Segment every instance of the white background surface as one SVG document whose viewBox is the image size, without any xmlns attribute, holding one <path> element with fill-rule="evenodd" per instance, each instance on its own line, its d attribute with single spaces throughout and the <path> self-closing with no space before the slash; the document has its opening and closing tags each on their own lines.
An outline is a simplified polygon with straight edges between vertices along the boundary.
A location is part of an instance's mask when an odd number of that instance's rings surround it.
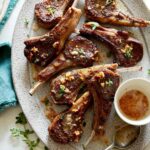
<svg viewBox="0 0 150 150">
<path fill-rule="evenodd" d="M 20 106 L 15 106 L 17 107 L 13 107 L 6 110 L 1 113 L 0 114 L 0 150 L 28 150 L 28 149 L 24 143 L 20 140 L 15 138 L 12 138 L 10 134 L 10 129 L 14 127 L 16 127 L 15 122 L 15 118 L 21 110 Z M 7 41 L 11 43 L 12 39 L 12 37 L 15 25 L 17 18 L 18 15 L 23 4 L 25 0 L 19 0 L 19 1 L 12 14 L 10 18 L 4 28 L 0 34 L 0 40 L 1 42 L 5 42 Z M 150 0 L 144 0 L 144 1 L 150 9 Z M 42 150 L 43 149 L 43 145 L 40 145 L 38 149 Z M 146 149 L 149 150 L 150 150 L 150 148 Z"/>
</svg>

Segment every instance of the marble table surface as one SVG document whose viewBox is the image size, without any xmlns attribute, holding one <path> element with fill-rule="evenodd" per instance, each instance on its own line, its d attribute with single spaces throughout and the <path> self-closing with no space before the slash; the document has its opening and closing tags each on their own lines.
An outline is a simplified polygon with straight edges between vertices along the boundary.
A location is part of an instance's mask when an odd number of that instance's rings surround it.
<svg viewBox="0 0 150 150">
<path fill-rule="evenodd" d="M 11 128 L 16 127 L 15 121 L 15 117 L 22 111 L 20 106 L 18 104 L 16 107 L 12 107 L 7 109 L 4 111 L 0 113 L 0 150 L 28 150 L 28 148 L 25 143 L 18 139 L 12 137 L 10 131 Z M 0 34 L 0 41 L 7 41 L 11 43 L 14 29 L 17 18 L 18 15 L 25 0 L 19 0 L 19 1 L 12 14 L 10 18 L 4 28 Z M 44 146 L 41 142 L 38 147 L 35 149 L 40 150 L 44 150 Z M 150 0 L 142 0 L 145 2 L 149 9 L 150 9 Z M 150 150 L 150 145 L 149 145 L 146 150 Z"/>
</svg>

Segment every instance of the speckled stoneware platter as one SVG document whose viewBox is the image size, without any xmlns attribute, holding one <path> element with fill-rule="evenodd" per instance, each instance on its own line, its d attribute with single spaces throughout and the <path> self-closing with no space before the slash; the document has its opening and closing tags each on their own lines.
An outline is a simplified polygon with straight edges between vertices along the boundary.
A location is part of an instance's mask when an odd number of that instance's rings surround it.
<svg viewBox="0 0 150 150">
<path fill-rule="evenodd" d="M 67 150 L 82 149 L 82 146 L 88 138 L 91 132 L 92 114 L 92 107 L 87 111 L 85 119 L 86 123 L 86 127 L 84 127 L 84 132 L 81 139 L 79 143 L 71 143 L 66 145 L 62 145 L 54 142 L 48 135 L 48 127 L 50 122 L 45 116 L 44 111 L 44 107 L 39 100 L 44 96 L 48 94 L 49 90 L 49 83 L 46 84 L 39 88 L 36 93 L 32 96 L 29 95 L 29 90 L 34 82 L 33 77 L 34 72 L 33 67 L 29 64 L 24 56 L 24 41 L 28 36 L 32 37 L 33 36 L 41 35 L 48 31 L 45 31 L 37 27 L 36 22 L 34 16 L 34 6 L 40 0 L 27 0 L 24 5 L 18 19 L 15 30 L 14 34 L 12 52 L 12 65 L 13 79 L 15 88 L 19 102 L 29 122 L 39 137 L 46 145 L 51 150 Z M 126 73 L 122 74 L 122 81 L 130 78 L 139 77 L 149 78 L 150 79 L 147 72 L 150 67 L 150 27 L 141 29 L 139 28 L 122 28 L 122 29 L 130 31 L 134 33 L 134 36 L 142 42 L 144 46 L 144 55 L 142 61 L 137 64 L 143 66 L 143 70 L 138 72 Z M 117 125 L 124 124 L 116 115 L 113 108 L 112 112 L 106 125 L 106 133 L 105 137 L 99 138 L 94 139 L 89 145 L 86 149 L 93 150 L 103 150 L 110 143 L 116 127 Z M 118 0 L 118 7 L 124 12 L 134 16 L 139 17 L 150 20 L 150 13 L 145 5 L 142 0 Z M 139 138 L 136 143 L 129 148 L 129 150 L 142 150 L 145 145 L 149 142 L 150 138 L 150 125 L 142 127 L 142 132 Z M 107 50 L 102 43 L 96 43 L 101 47 L 103 55 L 105 55 Z M 84 5 L 84 1 L 80 0 L 77 7 L 83 9 Z M 85 21 L 84 12 L 83 15 L 77 28 Z M 27 28 L 24 23 L 25 18 L 29 20 L 29 24 Z M 112 62 L 112 59 L 105 59 L 102 63 Z M 56 110 L 65 109 L 59 107 L 54 105 L 53 106 Z"/>
</svg>

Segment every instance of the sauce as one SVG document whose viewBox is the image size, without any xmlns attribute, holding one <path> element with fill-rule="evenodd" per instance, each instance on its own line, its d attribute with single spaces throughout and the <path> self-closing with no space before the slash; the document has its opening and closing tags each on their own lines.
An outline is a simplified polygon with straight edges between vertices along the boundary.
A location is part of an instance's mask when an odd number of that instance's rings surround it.
<svg viewBox="0 0 150 150">
<path fill-rule="evenodd" d="M 144 118 L 146 116 L 149 109 L 149 104 L 148 99 L 142 92 L 135 90 L 131 90 L 127 92 L 120 98 L 119 103 L 121 109 L 124 114 L 129 118 L 134 120 L 138 120 Z"/>
<path fill-rule="evenodd" d="M 49 109 L 46 109 L 45 112 L 46 117 L 52 122 L 54 119 L 58 114 L 52 107 L 49 107 Z"/>
<path fill-rule="evenodd" d="M 47 118 L 48 119 L 52 122 L 54 119 L 58 114 L 53 107 L 53 105 L 48 98 L 48 96 L 43 96 L 45 97 L 42 97 L 40 101 L 41 101 L 41 103 L 45 104 L 45 110 L 44 111 L 45 115 Z"/>
</svg>

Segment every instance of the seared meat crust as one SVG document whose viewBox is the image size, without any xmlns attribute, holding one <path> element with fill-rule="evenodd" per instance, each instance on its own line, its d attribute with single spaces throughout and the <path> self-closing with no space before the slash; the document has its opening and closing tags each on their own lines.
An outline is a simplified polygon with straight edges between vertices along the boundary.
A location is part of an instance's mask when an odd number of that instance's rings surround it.
<svg viewBox="0 0 150 150">
<path fill-rule="evenodd" d="M 142 58 L 143 56 L 143 46 L 141 42 L 134 38 L 130 36 L 129 32 L 125 31 L 122 31 L 111 28 L 106 28 L 99 25 L 98 23 L 94 22 L 89 22 L 84 24 L 80 30 L 81 35 L 87 36 L 91 36 L 96 38 L 102 42 L 104 42 L 110 49 L 114 57 L 114 62 L 118 63 L 121 66 L 128 67 L 136 65 Z M 94 30 L 93 28 L 94 25 Z"/>
<path fill-rule="evenodd" d="M 71 6 L 71 5 L 73 1 L 74 0 L 58 0 L 60 1 L 54 0 L 47 0 L 42 2 L 41 2 L 35 5 L 35 17 L 36 15 L 37 22 L 41 27 L 46 28 L 53 28 L 61 19 L 67 9 L 68 8 L 70 8 L 67 6 Z"/>
<path fill-rule="evenodd" d="M 150 22 L 140 18 L 137 18 L 129 16 L 120 11 L 116 8 L 116 0 L 85 0 L 85 8 L 86 16 L 89 20 L 96 21 L 100 23 L 105 23 L 117 25 L 123 26 L 138 27 L 145 27 L 149 25 L 150 23 Z"/>
<path fill-rule="evenodd" d="M 74 30 L 79 21 L 81 14 L 81 10 L 76 8 L 71 7 L 71 9 L 70 7 L 64 16 L 63 16 L 61 20 L 51 31 L 46 34 L 42 36 L 29 39 L 24 42 L 26 46 L 24 52 L 25 55 L 30 62 L 36 64 L 40 66 L 45 66 L 49 64 L 62 50 L 64 46 L 65 42 L 70 35 Z"/>
<path fill-rule="evenodd" d="M 49 80 L 51 76 L 55 74 L 61 70 L 71 67 L 76 66 L 80 66 L 85 67 L 92 66 L 94 62 L 96 62 L 98 58 L 98 50 L 95 44 L 91 41 L 84 37 L 80 36 L 75 36 L 69 40 L 68 41 L 66 44 L 64 51 L 52 62 L 44 69 L 38 74 L 38 80 L 43 82 Z"/>
<path fill-rule="evenodd" d="M 90 99 L 91 99 L 89 92 L 85 92 L 75 103 L 74 102 L 71 108 L 65 112 L 60 114 L 54 119 L 52 123 L 49 127 L 48 129 L 51 137 L 54 141 L 64 144 L 71 142 L 78 142 L 81 137 L 82 133 L 83 133 L 83 129 L 82 124 L 84 119 L 84 115 L 90 103 Z"/>
<path fill-rule="evenodd" d="M 97 74 L 99 76 L 103 76 L 104 74 L 103 72 L 108 69 L 114 71 L 116 71 L 118 65 L 116 64 L 112 64 L 108 65 L 99 65 L 87 68 L 82 69 L 78 69 L 70 71 L 66 73 L 64 73 L 57 77 L 53 80 L 50 86 L 50 94 L 54 103 L 59 104 L 66 104 L 70 105 L 75 101 L 79 91 L 83 86 L 85 84 L 86 80 L 91 78 Z M 105 93 L 107 90 L 106 88 Z"/>
</svg>

